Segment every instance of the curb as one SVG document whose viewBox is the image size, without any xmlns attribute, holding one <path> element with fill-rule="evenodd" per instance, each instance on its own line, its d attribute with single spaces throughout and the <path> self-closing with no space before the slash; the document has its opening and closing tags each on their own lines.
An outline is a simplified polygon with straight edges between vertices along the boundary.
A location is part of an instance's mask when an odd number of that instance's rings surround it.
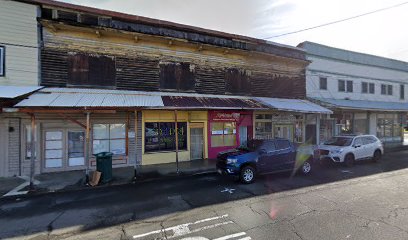
<svg viewBox="0 0 408 240">
<path fill-rule="evenodd" d="M 29 192 L 24 195 L 8 196 L 4 196 L 0 197 L 0 201 L 5 200 L 22 199 L 20 200 L 48 195 L 60 193 L 65 193 L 89 190 L 97 190 L 111 187 L 115 187 L 127 185 L 134 185 L 140 183 L 146 183 L 164 180 L 169 180 L 180 179 L 198 176 L 216 174 L 216 170 L 212 170 L 210 171 L 203 171 L 191 173 L 179 173 L 179 175 L 163 175 L 158 177 L 152 178 L 142 178 L 134 180 L 132 178 L 128 181 L 117 182 L 117 183 L 113 182 L 109 184 L 99 185 L 93 187 L 85 185 L 83 185 L 70 189 L 64 189 L 53 191 L 43 191 L 35 192 L 37 191 Z"/>
</svg>

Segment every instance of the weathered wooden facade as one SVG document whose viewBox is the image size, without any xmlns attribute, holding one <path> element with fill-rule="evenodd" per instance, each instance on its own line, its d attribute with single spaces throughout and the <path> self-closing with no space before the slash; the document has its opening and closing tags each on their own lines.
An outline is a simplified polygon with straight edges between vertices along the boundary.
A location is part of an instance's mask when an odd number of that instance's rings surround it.
<svg viewBox="0 0 408 240">
<path fill-rule="evenodd" d="M 203 30 L 183 28 L 179 26 L 169 26 L 137 21 L 130 17 L 122 18 L 108 12 L 104 14 L 90 13 L 83 8 L 62 9 L 57 6 L 43 5 L 40 23 L 43 27 L 41 57 L 42 61 L 41 68 L 42 76 L 41 85 L 59 87 L 73 86 L 88 87 L 103 87 L 117 89 L 152 91 L 166 91 L 191 92 L 203 94 L 224 94 L 290 98 L 305 98 L 305 80 L 304 69 L 308 63 L 302 50 L 250 38 Z"/>
<path fill-rule="evenodd" d="M 275 107 L 254 98 L 282 99 L 293 100 L 305 98 L 305 67 L 309 64 L 302 49 L 278 44 L 262 40 L 131 15 L 47 0 L 19 0 L 39 5 L 41 10 L 37 20 L 41 28 L 41 76 L 40 85 L 47 87 L 16 106 L 20 112 L 8 114 L 17 119 L 14 124 L 20 129 L 15 135 L 19 137 L 20 174 L 26 174 L 34 169 L 36 173 L 94 168 L 95 158 L 91 155 L 101 151 L 114 152 L 113 165 L 120 166 L 146 165 L 215 157 L 218 152 L 245 144 L 248 139 L 264 134 L 270 137 L 286 137 L 301 142 L 305 142 L 304 120 L 308 112 L 296 107 Z M 282 104 L 291 105 L 291 101 Z"/>
</svg>

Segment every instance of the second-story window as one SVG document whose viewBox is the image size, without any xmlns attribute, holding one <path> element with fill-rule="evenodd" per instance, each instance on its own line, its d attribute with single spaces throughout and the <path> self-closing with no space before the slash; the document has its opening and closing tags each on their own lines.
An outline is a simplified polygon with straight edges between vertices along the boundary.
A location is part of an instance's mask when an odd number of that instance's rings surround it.
<svg viewBox="0 0 408 240">
<path fill-rule="evenodd" d="M 327 90 L 327 78 L 325 77 L 320 77 L 319 80 L 319 84 L 320 90 Z"/>
<path fill-rule="evenodd" d="M 5 48 L 4 46 L 0 46 L 0 76 L 5 76 Z"/>
<path fill-rule="evenodd" d="M 381 94 L 384 95 L 393 95 L 393 85 L 381 84 Z"/>
<path fill-rule="evenodd" d="M 194 90 L 195 85 L 194 66 L 187 63 L 162 62 L 160 65 L 160 88 L 168 90 L 176 90 L 183 91 Z"/>
<path fill-rule="evenodd" d="M 400 86 L 400 99 L 405 99 L 405 91 L 404 86 L 402 83 Z"/>
<path fill-rule="evenodd" d="M 375 84 L 373 83 L 369 83 L 369 92 L 370 94 L 374 94 L 375 92 Z"/>
<path fill-rule="evenodd" d="M 362 82 L 362 93 L 368 93 L 368 83 L 366 82 Z"/>
<path fill-rule="evenodd" d="M 246 71 L 233 68 L 229 69 L 227 69 L 225 77 L 225 81 L 226 91 L 227 93 L 236 94 L 245 94 L 250 92 L 251 87 L 249 78 Z"/>
<path fill-rule="evenodd" d="M 346 80 L 338 80 L 338 91 L 341 92 L 353 92 L 353 81 L 349 80 L 345 81 Z"/>
<path fill-rule="evenodd" d="M 68 56 L 68 85 L 81 86 L 91 86 L 108 87 L 112 87 L 116 85 L 116 71 L 115 62 L 114 58 L 105 56 L 88 55 L 84 54 L 76 54 Z"/>
</svg>

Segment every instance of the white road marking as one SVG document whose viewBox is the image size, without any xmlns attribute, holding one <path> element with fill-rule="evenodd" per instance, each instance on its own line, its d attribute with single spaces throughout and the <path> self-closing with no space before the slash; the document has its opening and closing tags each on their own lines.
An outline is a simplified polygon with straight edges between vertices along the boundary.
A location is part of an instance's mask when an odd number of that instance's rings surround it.
<svg viewBox="0 0 408 240">
<path fill-rule="evenodd" d="M 232 189 L 228 188 L 223 188 L 225 189 L 220 192 L 222 193 L 223 192 L 227 192 L 231 194 L 233 194 L 233 191 L 235 191 L 235 189 L 231 188 Z"/>
<path fill-rule="evenodd" d="M 239 237 L 247 234 L 245 232 L 241 232 L 239 233 L 229 235 L 214 239 L 212 240 L 225 240 L 238 237 Z"/>
<path fill-rule="evenodd" d="M 192 230 L 190 230 L 189 226 L 198 224 L 215 220 L 224 219 L 228 217 L 228 214 L 225 214 L 225 215 L 209 218 L 204 219 L 193 222 L 182 224 L 164 229 L 157 230 L 142 234 L 133 236 L 133 239 L 136 239 L 159 233 L 163 233 L 167 231 L 173 231 L 173 235 L 167 235 L 167 239 L 186 235 L 188 234 L 197 232 L 217 227 L 222 225 L 234 223 L 231 221 L 227 221 L 207 226 Z"/>
<path fill-rule="evenodd" d="M 240 240 L 251 240 L 251 237 L 244 237 L 246 238 L 237 239 Z"/>
</svg>

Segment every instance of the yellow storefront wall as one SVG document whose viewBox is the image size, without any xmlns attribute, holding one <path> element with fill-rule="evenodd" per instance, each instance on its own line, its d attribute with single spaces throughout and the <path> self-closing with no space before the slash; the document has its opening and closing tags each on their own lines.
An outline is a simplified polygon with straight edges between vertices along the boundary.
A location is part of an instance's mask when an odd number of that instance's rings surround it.
<svg viewBox="0 0 408 240">
<path fill-rule="evenodd" d="M 150 110 L 146 111 L 142 111 L 142 165 L 148 165 L 166 163 L 172 163 L 176 161 L 176 153 L 167 151 L 165 152 L 153 152 L 145 153 L 145 122 L 175 122 L 175 116 L 174 111 Z M 208 158 L 208 144 L 207 127 L 208 115 L 207 111 L 177 111 L 177 118 L 178 122 L 187 122 L 187 150 L 180 150 L 178 156 L 179 154 L 179 161 L 189 161 L 191 156 L 190 151 L 190 128 L 193 123 L 203 123 L 204 143 L 204 158 Z"/>
</svg>

